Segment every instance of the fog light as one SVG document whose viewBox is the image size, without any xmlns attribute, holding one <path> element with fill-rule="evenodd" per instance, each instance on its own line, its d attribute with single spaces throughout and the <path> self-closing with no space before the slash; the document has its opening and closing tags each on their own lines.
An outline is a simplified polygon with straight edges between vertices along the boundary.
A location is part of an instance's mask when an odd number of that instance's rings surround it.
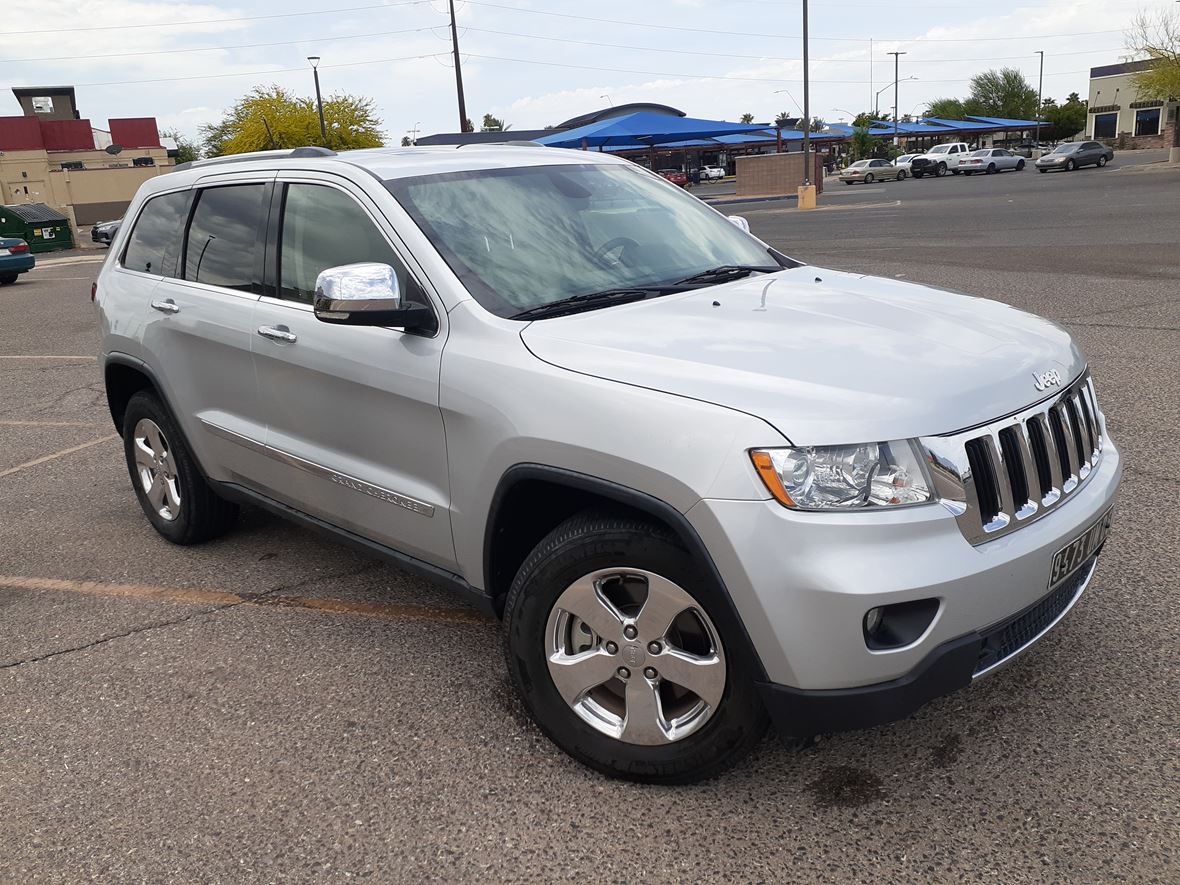
<svg viewBox="0 0 1180 885">
<path fill-rule="evenodd" d="M 876 607 L 866 612 L 863 621 L 863 629 L 866 646 L 873 650 L 886 650 L 904 647 L 917 641 L 928 629 L 938 612 L 940 604 L 938 599 L 928 598 Z"/>
<path fill-rule="evenodd" d="M 880 607 L 876 607 L 869 610 L 864 617 L 864 632 L 867 638 L 873 637 L 877 630 L 880 624 L 882 616 L 882 611 Z"/>
</svg>

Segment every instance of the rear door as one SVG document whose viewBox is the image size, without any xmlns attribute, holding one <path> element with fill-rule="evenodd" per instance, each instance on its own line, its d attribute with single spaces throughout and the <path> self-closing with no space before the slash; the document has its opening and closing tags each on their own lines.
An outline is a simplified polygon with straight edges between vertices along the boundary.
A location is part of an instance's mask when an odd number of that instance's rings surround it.
<svg viewBox="0 0 1180 885">
<path fill-rule="evenodd" d="M 273 173 L 203 180 L 189 193 L 179 223 L 173 222 L 182 234 L 163 258 L 162 278 L 143 299 L 144 343 L 151 364 L 166 387 L 171 406 L 201 464 L 214 479 L 225 481 L 249 480 L 266 462 L 261 450 L 265 435 L 251 350 L 252 317 L 261 289 L 261 237 L 264 233 Z M 136 233 L 148 220 L 142 215 L 124 253 L 124 268 L 136 275 L 154 272 L 155 252 L 137 250 Z"/>
<path fill-rule="evenodd" d="M 363 189 L 343 178 L 325 173 L 301 172 L 278 177 L 267 256 L 269 291 L 260 301 L 252 341 L 267 424 L 267 446 L 275 457 L 266 483 L 272 495 L 329 522 L 436 565 L 454 566 L 454 550 L 449 517 L 449 486 L 445 438 L 438 398 L 441 358 L 446 332 L 446 314 L 424 289 L 425 278 L 376 203 Z M 392 328 L 332 325 L 316 320 L 311 306 L 317 275 L 327 268 L 358 262 L 382 262 L 395 267 L 404 298 L 434 306 L 441 330 L 431 337 Z"/>
</svg>

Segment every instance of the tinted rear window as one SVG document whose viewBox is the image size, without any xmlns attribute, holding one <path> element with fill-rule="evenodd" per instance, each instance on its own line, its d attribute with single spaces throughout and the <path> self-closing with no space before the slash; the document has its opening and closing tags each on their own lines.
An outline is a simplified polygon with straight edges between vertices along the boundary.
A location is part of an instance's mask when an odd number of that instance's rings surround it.
<svg viewBox="0 0 1180 885">
<path fill-rule="evenodd" d="M 135 224 L 122 257 L 122 266 L 130 270 L 165 276 L 175 276 L 180 244 L 191 195 L 187 190 L 154 197 L 146 203 Z"/>
<path fill-rule="evenodd" d="M 257 243 L 266 186 L 260 183 L 211 187 L 200 191 L 187 238 L 184 279 L 232 289 L 261 293 L 261 283 L 258 279 Z"/>
</svg>

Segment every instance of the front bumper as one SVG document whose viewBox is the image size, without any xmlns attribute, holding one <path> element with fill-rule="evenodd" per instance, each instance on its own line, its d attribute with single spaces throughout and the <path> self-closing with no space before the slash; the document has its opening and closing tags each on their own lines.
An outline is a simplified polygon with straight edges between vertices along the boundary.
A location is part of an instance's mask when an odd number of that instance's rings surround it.
<svg viewBox="0 0 1180 885">
<path fill-rule="evenodd" d="M 971 632 L 935 647 L 909 674 L 887 682 L 852 688 L 828 690 L 801 690 L 770 683 L 758 684 L 763 703 L 781 735 L 804 738 L 817 735 L 877 726 L 910 716 L 926 703 L 970 685 L 974 680 L 1011 661 L 1052 629 L 1070 611 L 1088 585 L 1096 566 L 1098 551 L 1057 588 L 1024 610 L 984 630 Z"/>
<path fill-rule="evenodd" d="M 934 665 L 948 643 L 964 644 L 1043 600 L 1055 553 L 1082 533 L 1112 505 L 1121 476 L 1121 458 L 1112 440 L 1105 438 L 1102 458 L 1090 478 L 1050 515 L 975 547 L 962 536 L 954 517 L 942 504 L 900 509 L 893 512 L 803 513 L 785 508 L 773 501 L 702 500 L 686 514 L 710 551 L 769 680 L 785 694 L 854 690 L 879 694 L 883 683 L 935 680 L 948 691 L 967 683 L 975 667 Z M 865 612 L 874 607 L 930 599 L 938 601 L 937 611 L 924 633 L 909 645 L 881 650 L 867 648 L 862 627 Z M 919 692 L 927 700 L 944 691 Z M 974 660 L 979 649 L 960 653 Z M 920 675 L 933 667 L 936 675 Z"/>
</svg>

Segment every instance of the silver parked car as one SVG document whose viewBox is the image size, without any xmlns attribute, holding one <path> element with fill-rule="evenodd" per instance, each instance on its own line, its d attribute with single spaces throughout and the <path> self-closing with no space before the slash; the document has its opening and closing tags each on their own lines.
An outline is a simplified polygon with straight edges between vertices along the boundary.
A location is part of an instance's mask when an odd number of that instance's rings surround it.
<svg viewBox="0 0 1180 885">
<path fill-rule="evenodd" d="M 1114 158 L 1114 150 L 1094 140 L 1059 144 L 1052 152 L 1044 155 L 1035 161 L 1035 165 L 1039 172 L 1046 172 L 1052 170 L 1072 171 L 1085 165 L 1094 165 L 1101 168 Z"/>
<path fill-rule="evenodd" d="M 142 184 L 95 284 L 107 397 L 137 501 L 156 532 L 175 544 L 195 544 L 231 530 L 240 504 L 266 508 L 445 585 L 504 622 L 506 670 L 537 725 L 572 757 L 613 776 L 663 783 L 695 781 L 732 765 L 758 742 L 769 720 L 790 740 L 895 720 L 1013 660 L 1063 617 L 1085 592 L 1106 539 L 1121 469 L 1084 356 L 1062 327 L 1000 303 L 889 279 L 802 265 L 661 177 L 608 154 L 498 145 L 332 152 L 310 148 L 198 161 Z"/>
<path fill-rule="evenodd" d="M 887 160 L 881 159 L 869 159 L 854 162 L 840 172 L 839 179 L 847 185 L 858 181 L 869 185 L 875 181 L 895 180 L 900 181 L 905 179 L 907 175 L 907 170 L 895 166 Z"/>
<path fill-rule="evenodd" d="M 965 175 L 971 175 L 977 172 L 992 174 L 1005 171 L 1023 171 L 1026 164 L 1024 158 L 1016 155 L 1006 149 L 982 149 L 971 152 L 965 159 L 960 161 L 959 168 Z"/>
</svg>

